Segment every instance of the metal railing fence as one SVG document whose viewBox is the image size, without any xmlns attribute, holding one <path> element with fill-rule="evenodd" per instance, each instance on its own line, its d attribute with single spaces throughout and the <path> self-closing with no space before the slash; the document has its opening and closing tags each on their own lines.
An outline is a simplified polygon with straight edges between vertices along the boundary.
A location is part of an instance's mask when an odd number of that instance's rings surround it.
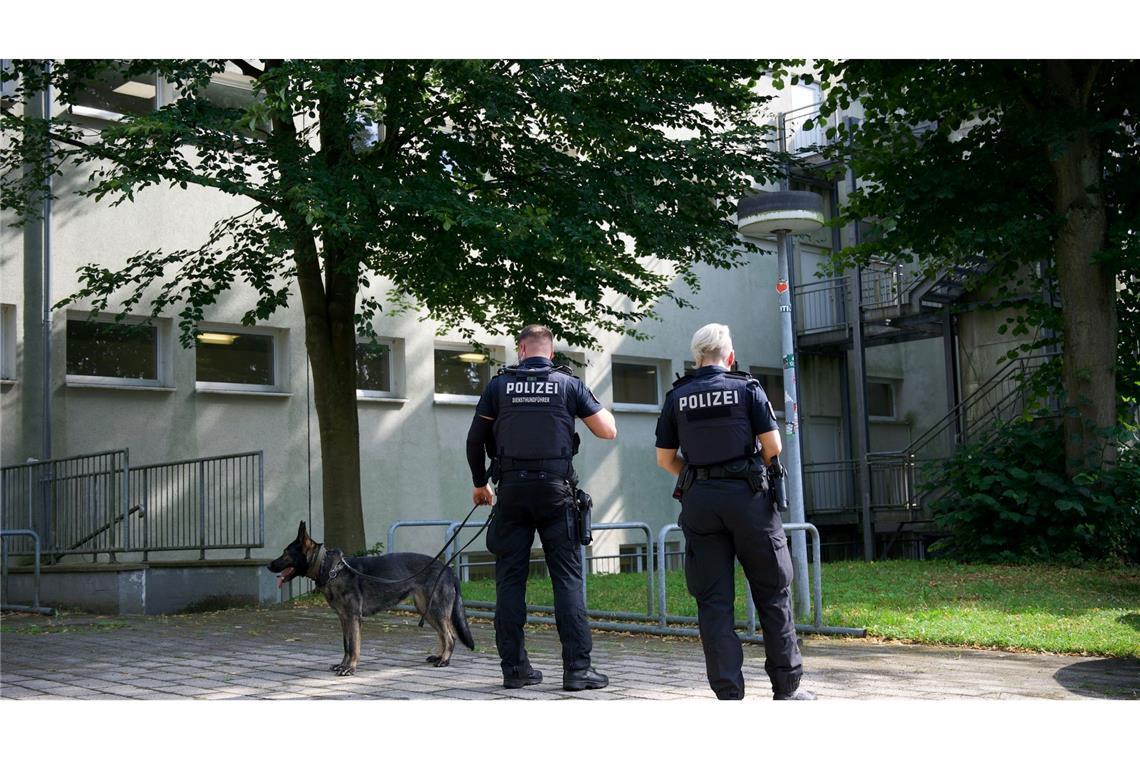
<svg viewBox="0 0 1140 760">
<path fill-rule="evenodd" d="M 39 536 L 43 556 L 50 563 L 69 554 L 109 554 L 125 551 L 130 544 L 130 508 L 127 481 L 129 459 L 128 450 L 114 450 L 87 455 L 31 462 L 0 468 L 0 526 L 5 530 L 31 530 Z M 27 539 L 16 539 L 9 552 L 14 555 L 30 554 Z"/>
<path fill-rule="evenodd" d="M 207 549 L 244 549 L 248 559 L 251 548 L 264 546 L 264 465 L 262 451 L 193 459 L 130 468 L 130 502 L 140 510 L 133 516 L 135 541 L 131 548 L 144 551 L 144 559 L 153 551 L 198 550 L 202 559 Z"/>
<path fill-rule="evenodd" d="M 684 552 L 668 551 L 667 534 L 680 528 L 675 524 L 668 525 L 658 532 L 655 547 L 651 528 L 644 522 L 592 523 L 592 531 L 619 530 L 636 530 L 645 532 L 645 547 L 647 551 L 656 551 L 656 560 L 646 573 L 647 595 L 645 612 L 589 609 L 586 594 L 586 580 L 589 573 L 583 571 L 583 594 L 591 627 L 600 630 L 650 633 L 687 636 L 700 636 L 697 629 L 684 626 L 696 623 L 696 617 L 668 615 L 667 611 L 666 590 L 666 575 L 671 565 L 667 558 Z M 818 530 L 809 523 L 789 523 L 784 526 L 786 531 L 804 530 L 812 535 L 814 572 L 813 577 L 813 623 L 796 625 L 797 630 L 803 632 L 849 635 L 865 635 L 865 629 L 832 627 L 822 625 L 822 574 Z M 480 529 L 483 524 L 461 526 L 459 521 L 437 520 L 411 520 L 393 522 L 388 529 L 388 552 L 394 552 L 397 530 L 408 527 L 445 527 L 445 542 L 462 529 Z M 756 615 L 750 591 L 746 589 L 749 613 L 746 620 L 737 622 L 737 626 L 746 630 L 743 640 L 758 642 L 763 639 L 756 633 Z M 493 618 L 494 602 L 465 599 L 464 603 L 469 617 Z M 549 615 L 555 611 L 552 606 L 527 604 L 528 622 L 550 624 L 554 619 Z M 444 558 L 449 562 L 462 561 L 461 557 L 449 550 Z M 411 605 L 400 605 L 396 609 L 416 611 Z M 585 547 L 582 547 L 585 571 Z M 494 564 L 478 562 L 471 565 Z M 461 583 L 463 574 L 457 573 Z M 658 599 L 655 611 L 654 597 Z"/>
<path fill-rule="evenodd" d="M 6 530 L 33 530 L 40 537 L 45 560 L 50 563 L 69 555 L 91 555 L 95 562 L 104 554 L 113 562 L 117 553 L 141 552 L 145 561 L 155 551 L 197 550 L 201 559 L 212 549 L 244 549 L 247 559 L 252 548 L 264 546 L 264 463 L 261 451 L 131 467 L 127 449 L 28 463 L 0 468 L 0 527 Z M 10 554 L 25 555 L 32 553 L 26 538 L 15 538 Z"/>
<path fill-rule="evenodd" d="M 835 330 L 845 327 L 848 323 L 847 312 L 847 287 L 846 278 L 833 278 L 809 282 L 795 288 L 796 314 L 799 332 L 805 334 Z"/>
<path fill-rule="evenodd" d="M 841 460 L 833 462 L 811 463 L 804 465 L 804 496 L 808 513 L 836 513 L 855 509 L 855 479 L 858 464 L 853 460 Z"/>
<path fill-rule="evenodd" d="M 862 308 L 878 308 L 892 306 L 900 307 L 909 303 L 911 291 L 923 281 L 923 271 L 909 268 L 903 265 L 880 262 L 870 262 L 862 268 L 861 283 L 860 304 Z"/>
</svg>

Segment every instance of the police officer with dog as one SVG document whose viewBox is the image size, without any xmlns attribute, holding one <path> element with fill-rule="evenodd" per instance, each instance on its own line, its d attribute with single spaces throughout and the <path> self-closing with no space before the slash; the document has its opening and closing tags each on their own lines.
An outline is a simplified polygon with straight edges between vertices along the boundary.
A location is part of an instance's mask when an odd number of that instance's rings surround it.
<svg viewBox="0 0 1140 760">
<path fill-rule="evenodd" d="M 688 590 L 697 600 L 699 628 L 709 684 L 719 700 L 742 699 L 745 692 L 742 645 L 734 630 L 734 559 L 739 559 L 749 583 L 761 625 L 766 655 L 765 667 L 776 700 L 812 700 L 815 696 L 799 687 L 803 669 L 791 607 L 792 563 L 777 506 L 768 492 L 779 472 L 780 436 L 772 407 L 761 385 L 748 374 L 730 370 L 736 360 L 728 326 L 712 323 L 697 330 L 690 344 L 697 371 L 678 380 L 667 395 L 656 429 L 656 464 L 678 478 L 677 494 L 682 504 L 679 521 L 686 539 L 685 574 Z"/>
<path fill-rule="evenodd" d="M 491 505 L 494 495 L 488 485 L 485 452 L 492 454 L 492 478 L 496 480 L 498 498 L 487 537 L 487 548 L 495 555 L 496 603 L 494 623 L 505 688 L 518 688 L 542 682 L 542 673 L 531 666 L 523 640 L 526 617 L 525 591 L 530 565 L 531 549 L 536 531 L 541 541 L 554 592 L 556 624 L 562 647 L 564 690 L 600 689 L 608 685 L 608 678 L 591 667 L 592 639 L 585 612 L 580 545 L 589 542 L 589 496 L 577 488 L 578 480 L 571 461 L 578 448 L 575 420 L 581 418 L 592 434 L 605 440 L 617 437 L 614 416 L 602 407 L 589 389 L 565 367 L 554 365 L 553 336 L 549 328 L 531 324 L 518 335 L 518 364 L 505 368 L 488 383 L 477 405 L 467 439 L 467 456 L 473 479 L 473 503 Z"/>
</svg>

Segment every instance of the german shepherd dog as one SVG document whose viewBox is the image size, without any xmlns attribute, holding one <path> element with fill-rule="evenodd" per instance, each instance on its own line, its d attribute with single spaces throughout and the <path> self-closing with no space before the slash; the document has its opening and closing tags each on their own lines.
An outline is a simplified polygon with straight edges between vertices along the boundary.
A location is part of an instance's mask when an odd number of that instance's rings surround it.
<svg viewBox="0 0 1140 760">
<path fill-rule="evenodd" d="M 362 617 L 393 607 L 411 595 L 416 608 L 436 632 L 439 639 L 439 653 L 426 659 L 436 667 L 448 667 L 457 639 L 473 651 L 474 646 L 457 580 L 450 567 L 426 555 L 413 553 L 400 553 L 360 557 L 347 557 L 338 549 L 327 549 L 312 540 L 307 531 L 305 522 L 301 521 L 296 539 L 286 547 L 281 555 L 266 567 L 278 575 L 278 587 L 296 577 L 307 577 L 315 581 L 330 606 L 337 614 L 342 625 L 344 654 L 343 661 L 329 668 L 342 677 L 355 674 L 360 654 Z"/>
</svg>

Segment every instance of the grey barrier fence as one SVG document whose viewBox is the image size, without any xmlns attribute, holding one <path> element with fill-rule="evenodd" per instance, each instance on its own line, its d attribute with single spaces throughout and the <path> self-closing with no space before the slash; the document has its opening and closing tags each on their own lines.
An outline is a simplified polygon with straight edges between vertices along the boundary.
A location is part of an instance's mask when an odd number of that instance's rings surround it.
<svg viewBox="0 0 1140 760">
<path fill-rule="evenodd" d="M 40 537 L 35 531 L 27 529 L 2 529 L 0 533 L 0 571 L 2 575 L 2 586 L 5 599 L 9 599 L 8 586 L 8 562 L 7 539 L 12 538 L 31 538 L 33 545 L 34 566 L 33 599 L 32 605 L 25 605 L 6 603 L 0 604 L 0 609 L 14 611 L 31 612 L 40 614 L 55 615 L 55 608 L 41 607 L 39 594 L 40 588 L 40 576 L 41 560 Z"/>
<path fill-rule="evenodd" d="M 262 451 L 185 460 L 130 468 L 130 492 L 132 504 L 139 509 L 132 548 L 143 551 L 145 560 L 151 551 L 196 550 L 203 559 L 207 549 L 244 549 L 246 558 L 250 557 L 250 548 L 264 546 L 264 464 Z"/>
<path fill-rule="evenodd" d="M 0 512 L 3 516 L 1 528 L 33 531 L 38 536 L 42 552 L 50 562 L 69 554 L 109 554 L 126 551 L 131 541 L 131 509 L 128 490 L 129 457 L 127 450 L 114 450 L 87 455 L 32 462 L 0 468 Z M 25 540 L 12 547 L 12 555 L 29 554 Z"/>
<path fill-rule="evenodd" d="M 103 553 L 113 561 L 117 552 L 142 552 L 145 561 L 153 551 L 198 550 L 202 559 L 207 549 L 244 549 L 247 559 L 252 548 L 264 546 L 264 462 L 260 451 L 130 467 L 128 450 L 115 451 L 15 465 L 0 469 L 0 528 L 32 530 L 39 535 L 43 556 L 49 564 L 71 554 L 90 554 L 96 562 Z M 22 536 L 11 552 L 14 556 L 30 554 Z"/>
<path fill-rule="evenodd" d="M 652 534 L 649 524 L 642 522 L 614 522 L 612 523 L 591 523 L 591 531 L 622 530 L 636 530 L 644 532 L 645 539 L 646 557 L 650 556 L 652 552 Z M 651 571 L 647 571 L 647 604 L 646 619 L 652 618 L 653 613 L 653 578 L 655 574 Z M 584 604 L 588 607 L 587 597 L 586 548 L 581 545 L 580 549 L 582 560 L 582 587 Z"/>
<path fill-rule="evenodd" d="M 591 627 L 599 630 L 652 633 L 670 635 L 699 636 L 698 629 L 677 626 L 697 622 L 697 617 L 668 615 L 666 608 L 666 575 L 668 565 L 665 539 L 668 533 L 681 529 L 675 523 L 663 527 L 658 534 L 657 563 L 650 562 L 647 573 L 647 613 L 587 609 Z M 788 523 L 783 527 L 789 531 L 803 530 L 812 534 L 815 571 L 813 579 L 814 605 L 812 624 L 796 624 L 797 631 L 826 634 L 864 636 L 865 629 L 828 626 L 822 625 L 822 577 L 819 534 L 814 525 L 807 523 Z M 462 525 L 460 521 L 437 520 L 395 521 L 388 529 L 388 552 L 394 552 L 397 529 L 409 527 L 444 527 L 444 542 L 448 542 L 462 527 L 476 529 L 484 527 L 485 523 Z M 595 523 L 591 526 L 594 531 L 615 530 L 638 530 L 646 533 L 647 558 L 652 550 L 652 532 L 648 524 L 637 522 Z M 746 589 L 748 620 L 737 623 L 737 627 L 747 630 L 742 640 L 760 642 L 763 638 L 756 633 L 756 614 L 750 591 Z M 469 617 L 493 618 L 494 603 L 465 599 Z M 527 605 L 528 613 L 547 613 L 542 616 L 528 614 L 527 622 L 549 624 L 554 621 L 549 615 L 555 608 L 545 605 Z M 448 563 L 460 558 L 453 545 L 449 544 L 443 559 Z M 658 606 L 655 616 L 652 602 L 655 585 L 658 593 Z M 400 605 L 397 609 L 415 611 L 411 605 Z M 583 571 L 583 593 L 585 597 L 587 574 Z"/>
</svg>

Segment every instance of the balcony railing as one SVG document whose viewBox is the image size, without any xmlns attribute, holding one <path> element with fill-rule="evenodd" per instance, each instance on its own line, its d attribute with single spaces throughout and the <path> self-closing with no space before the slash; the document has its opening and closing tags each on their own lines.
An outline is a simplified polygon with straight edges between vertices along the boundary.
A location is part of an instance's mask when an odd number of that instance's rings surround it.
<svg viewBox="0 0 1140 760">
<path fill-rule="evenodd" d="M 855 477 L 857 465 L 856 460 L 843 460 L 835 462 L 813 463 L 804 465 L 805 507 L 808 514 L 824 514 L 858 510 L 858 500 L 855 490 Z M 915 492 L 917 473 L 914 458 L 905 455 L 893 453 L 889 455 L 870 454 L 868 461 L 872 499 L 872 508 L 878 510 L 911 510 L 917 507 Z"/>
<path fill-rule="evenodd" d="M 856 464 L 853 460 L 804 464 L 804 487 L 805 509 L 808 514 L 829 514 L 857 510 L 857 504 L 854 483 Z"/>
<path fill-rule="evenodd" d="M 795 288 L 796 308 L 796 315 L 800 334 L 829 331 L 844 328 L 847 324 L 847 286 L 845 277 L 825 280 L 814 281 Z"/>
</svg>

